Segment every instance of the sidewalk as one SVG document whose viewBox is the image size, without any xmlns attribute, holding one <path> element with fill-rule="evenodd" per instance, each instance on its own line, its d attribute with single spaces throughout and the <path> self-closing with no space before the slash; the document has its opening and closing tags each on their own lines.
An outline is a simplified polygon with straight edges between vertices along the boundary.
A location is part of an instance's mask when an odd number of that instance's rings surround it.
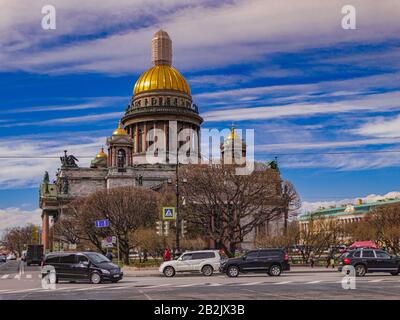
<svg viewBox="0 0 400 320">
<path fill-rule="evenodd" d="M 158 270 L 158 267 L 144 268 L 127 267 L 125 266 L 122 270 L 124 274 L 124 276 L 129 277 L 146 277 L 161 276 L 161 275 Z M 293 266 L 292 264 L 291 268 L 290 273 L 310 273 L 333 272 L 337 273 L 337 267 L 333 268 L 335 269 L 323 267 L 316 267 L 312 268 L 308 266 Z"/>
</svg>

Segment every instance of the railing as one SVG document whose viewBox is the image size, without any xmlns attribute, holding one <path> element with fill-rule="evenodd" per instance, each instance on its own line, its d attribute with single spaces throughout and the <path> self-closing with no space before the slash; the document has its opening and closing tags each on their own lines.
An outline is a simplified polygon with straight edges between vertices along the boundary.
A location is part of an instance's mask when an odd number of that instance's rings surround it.
<svg viewBox="0 0 400 320">
<path fill-rule="evenodd" d="M 193 113 L 198 114 L 198 109 L 197 105 L 193 104 L 189 107 L 185 107 L 173 106 L 172 105 L 168 106 L 164 105 L 160 106 L 140 106 L 142 107 L 130 106 L 130 107 L 126 109 L 126 115 L 135 114 L 154 112 L 160 112 L 187 113 Z"/>
</svg>

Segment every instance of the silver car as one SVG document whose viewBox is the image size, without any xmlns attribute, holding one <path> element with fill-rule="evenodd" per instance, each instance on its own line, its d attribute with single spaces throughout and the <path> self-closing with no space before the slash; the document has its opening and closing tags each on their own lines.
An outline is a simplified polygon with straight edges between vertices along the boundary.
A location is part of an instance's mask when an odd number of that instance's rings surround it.
<svg viewBox="0 0 400 320">
<path fill-rule="evenodd" d="M 205 276 L 211 276 L 214 272 L 219 270 L 221 258 L 219 252 L 216 250 L 203 250 L 201 251 L 189 251 L 184 253 L 176 260 L 172 260 L 163 262 L 159 268 L 159 272 L 163 274 L 167 277 L 172 277 L 178 272 L 190 272 L 201 273 Z"/>
</svg>

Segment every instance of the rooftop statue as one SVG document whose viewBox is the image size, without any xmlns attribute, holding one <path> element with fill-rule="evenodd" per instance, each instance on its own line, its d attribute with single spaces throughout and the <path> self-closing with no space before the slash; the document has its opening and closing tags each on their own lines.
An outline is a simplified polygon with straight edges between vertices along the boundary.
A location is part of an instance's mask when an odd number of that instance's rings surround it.
<svg viewBox="0 0 400 320">
<path fill-rule="evenodd" d="M 64 150 L 64 156 L 62 157 L 60 157 L 61 163 L 62 168 L 74 168 L 79 166 L 76 163 L 76 161 L 80 162 L 79 161 L 75 156 L 71 155 L 67 155 L 67 150 Z"/>
</svg>

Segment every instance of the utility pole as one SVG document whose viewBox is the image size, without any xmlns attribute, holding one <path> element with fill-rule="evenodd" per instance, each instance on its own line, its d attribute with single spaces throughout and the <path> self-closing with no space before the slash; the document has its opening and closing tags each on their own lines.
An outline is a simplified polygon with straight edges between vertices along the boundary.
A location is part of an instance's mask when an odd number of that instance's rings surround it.
<svg viewBox="0 0 400 320">
<path fill-rule="evenodd" d="M 177 147 L 176 160 L 176 173 L 175 171 L 176 177 L 176 242 L 176 247 L 175 254 L 180 252 L 180 222 L 179 203 L 179 158 L 178 149 Z"/>
</svg>

